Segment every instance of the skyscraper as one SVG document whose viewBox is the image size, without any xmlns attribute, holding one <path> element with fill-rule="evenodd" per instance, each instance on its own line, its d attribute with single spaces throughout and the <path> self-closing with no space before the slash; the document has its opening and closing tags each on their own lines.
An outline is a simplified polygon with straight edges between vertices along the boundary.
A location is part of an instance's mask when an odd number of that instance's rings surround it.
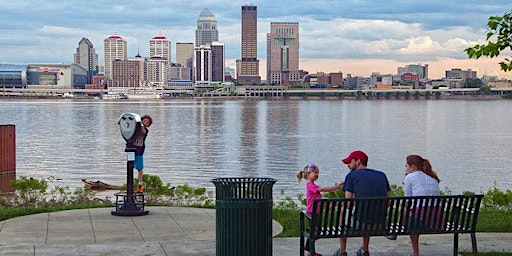
<svg viewBox="0 0 512 256">
<path fill-rule="evenodd" d="M 176 42 L 176 63 L 180 65 L 183 67 L 188 68 L 188 75 L 186 79 L 191 80 L 192 80 L 192 73 L 194 62 L 193 64 L 194 51 L 194 47 L 193 43 L 180 42 Z"/>
<path fill-rule="evenodd" d="M 80 41 L 74 55 L 74 63 L 77 64 L 87 70 L 87 83 L 91 84 L 93 75 L 97 74 L 99 68 L 98 65 L 98 54 L 96 54 L 93 45 L 90 40 L 84 37 Z"/>
<path fill-rule="evenodd" d="M 271 22 L 270 27 L 270 33 L 267 34 L 267 84 L 276 84 L 280 85 L 291 84 L 301 81 L 301 73 L 299 69 L 299 24 L 296 22 Z"/>
<path fill-rule="evenodd" d="M 195 79 L 196 85 L 208 85 L 211 80 L 212 72 L 211 49 L 210 45 L 203 45 L 199 47 L 195 47 L 195 53 L 196 67 L 195 74 L 196 72 Z"/>
<path fill-rule="evenodd" d="M 197 20 L 196 38 L 195 47 L 199 47 L 203 45 L 209 45 L 213 42 L 218 41 L 217 21 L 214 14 L 206 7 L 200 14 Z"/>
<path fill-rule="evenodd" d="M 104 39 L 104 58 L 105 72 L 105 76 L 108 80 L 112 80 L 112 62 L 115 60 L 127 60 L 127 41 L 120 36 L 116 33 Z"/>
<path fill-rule="evenodd" d="M 153 59 L 159 58 L 168 62 L 170 61 L 171 57 L 171 41 L 169 40 L 160 32 L 158 36 L 156 36 L 149 40 L 149 48 L 150 58 L 155 58 Z"/>
<path fill-rule="evenodd" d="M 211 47 L 211 54 L 212 70 L 212 74 L 211 81 L 216 82 L 224 82 L 225 62 L 225 55 L 224 44 L 222 43 L 216 42 L 212 42 Z"/>
<path fill-rule="evenodd" d="M 261 79 L 259 75 L 259 61 L 257 58 L 257 7 L 250 5 L 241 6 L 241 59 L 237 60 L 237 69 L 237 80 L 243 84 L 261 84 Z"/>
</svg>

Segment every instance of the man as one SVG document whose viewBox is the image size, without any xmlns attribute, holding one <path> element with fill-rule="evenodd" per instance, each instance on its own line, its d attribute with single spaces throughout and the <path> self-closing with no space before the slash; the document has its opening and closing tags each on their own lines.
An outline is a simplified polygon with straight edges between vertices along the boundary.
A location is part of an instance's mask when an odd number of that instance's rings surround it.
<svg viewBox="0 0 512 256">
<path fill-rule="evenodd" d="M 345 198 L 364 197 L 378 197 L 389 196 L 390 188 L 388 180 L 386 176 L 383 172 L 367 168 L 368 156 L 362 151 L 354 151 L 347 157 L 341 160 L 350 170 L 345 179 L 344 184 L 342 189 L 345 191 Z M 369 243 L 370 237 L 363 237 L 363 244 L 356 254 L 362 256 L 369 256 Z M 332 256 L 346 256 L 347 254 L 346 250 L 347 238 L 340 238 L 340 249 Z"/>
</svg>

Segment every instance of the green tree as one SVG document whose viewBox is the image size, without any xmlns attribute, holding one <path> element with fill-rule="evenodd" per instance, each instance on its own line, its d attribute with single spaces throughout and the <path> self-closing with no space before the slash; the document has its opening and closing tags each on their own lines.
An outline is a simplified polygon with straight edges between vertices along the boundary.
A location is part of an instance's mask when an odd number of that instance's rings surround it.
<svg viewBox="0 0 512 256">
<path fill-rule="evenodd" d="M 468 78 L 465 80 L 465 84 L 464 87 L 467 88 L 479 88 L 483 86 L 484 84 L 480 79 L 476 78 Z"/>
<path fill-rule="evenodd" d="M 488 20 L 487 27 L 488 25 L 488 31 L 486 37 L 487 44 L 477 44 L 473 47 L 470 47 L 464 50 L 468 54 L 469 58 L 473 58 L 477 59 L 483 56 L 486 56 L 491 58 L 496 57 L 503 51 L 507 49 L 512 50 L 512 11 L 506 13 L 502 16 L 491 16 Z M 502 70 L 506 72 L 512 70 L 512 60 L 505 58 L 505 61 L 499 63 Z"/>
</svg>

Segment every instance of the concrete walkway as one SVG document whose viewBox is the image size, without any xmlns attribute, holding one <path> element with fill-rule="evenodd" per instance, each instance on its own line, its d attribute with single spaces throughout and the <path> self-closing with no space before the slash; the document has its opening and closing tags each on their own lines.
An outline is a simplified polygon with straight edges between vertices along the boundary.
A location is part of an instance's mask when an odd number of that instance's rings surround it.
<svg viewBox="0 0 512 256">
<path fill-rule="evenodd" d="M 144 216 L 128 217 L 113 216 L 110 208 L 99 208 L 46 213 L 20 217 L 0 222 L 0 255 L 128 255 L 133 256 L 148 255 L 215 255 L 215 210 L 184 207 L 147 207 L 149 214 Z M 372 237 L 370 247 L 371 255 L 408 255 L 411 250 L 408 237 L 403 236 L 392 242 L 383 237 Z M 512 233 L 477 233 L 478 251 L 512 252 Z M 453 245 L 453 235 L 425 235 L 420 237 L 422 255 L 452 255 Z M 299 238 L 273 238 L 273 255 L 286 256 L 299 255 Z M 322 239 L 317 242 L 317 249 L 325 255 L 331 255 L 339 246 L 338 239 Z M 459 251 L 471 251 L 471 244 L 469 235 L 459 235 Z M 361 242 L 361 238 L 350 238 L 349 243 L 350 255 L 354 255 Z M 283 231 L 281 225 L 273 221 L 273 236 Z"/>
</svg>

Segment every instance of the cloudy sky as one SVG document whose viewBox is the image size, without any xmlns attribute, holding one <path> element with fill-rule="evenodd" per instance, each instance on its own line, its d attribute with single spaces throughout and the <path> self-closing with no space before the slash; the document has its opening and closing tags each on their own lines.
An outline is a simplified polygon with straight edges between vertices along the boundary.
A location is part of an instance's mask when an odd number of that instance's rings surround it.
<svg viewBox="0 0 512 256">
<path fill-rule="evenodd" d="M 512 54 L 507 52 L 494 59 L 469 60 L 464 49 L 478 43 L 484 43 L 488 16 L 502 15 L 512 10 L 512 2 L 503 0 L 434 0 L 419 1 L 391 0 L 387 1 L 353 0 L 259 0 L 248 1 L 230 0 L 114 0 L 110 1 L 98 0 L 79 1 L 43 0 L 0 0 L 0 63 L 71 63 L 79 41 L 85 36 L 92 42 L 103 64 L 103 40 L 116 32 L 128 41 L 128 56 L 135 56 L 138 52 L 145 57 L 149 55 L 149 39 L 161 33 L 172 41 L 173 61 L 175 56 L 175 42 L 195 42 L 195 30 L 198 16 L 204 8 L 209 8 L 217 18 L 220 42 L 226 45 L 226 65 L 234 68 L 234 60 L 240 57 L 240 27 L 241 5 L 251 4 L 258 6 L 258 57 L 260 61 L 260 71 L 264 79 L 266 35 L 269 31 L 271 22 L 293 21 L 299 22 L 301 68 L 312 73 L 319 71 L 368 76 L 373 72 L 397 74 L 397 67 L 409 64 L 429 64 L 430 70 L 429 78 L 443 78 L 445 70 L 456 68 L 477 70 L 478 76 L 491 75 L 512 79 L 512 72 L 505 73 L 500 71 L 498 63 Z"/>
</svg>

